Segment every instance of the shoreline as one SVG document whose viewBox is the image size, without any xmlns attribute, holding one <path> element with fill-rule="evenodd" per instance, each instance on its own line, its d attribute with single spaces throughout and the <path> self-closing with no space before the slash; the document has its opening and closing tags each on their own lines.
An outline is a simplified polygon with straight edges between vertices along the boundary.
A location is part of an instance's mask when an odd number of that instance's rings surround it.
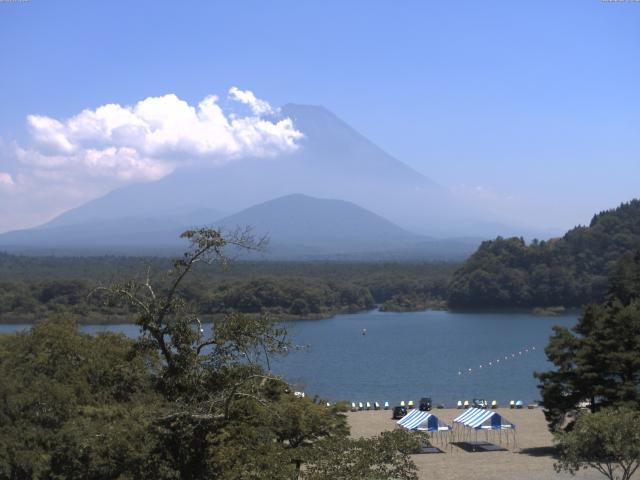
<svg viewBox="0 0 640 480">
<path fill-rule="evenodd" d="M 328 320 L 340 315 L 355 315 L 371 313 L 390 314 L 405 314 L 431 312 L 429 311 L 468 314 L 528 314 L 540 317 L 560 317 L 570 315 L 579 315 L 581 308 L 565 308 L 562 312 L 554 311 L 540 313 L 537 307 L 532 309 L 479 309 L 472 310 L 430 307 L 417 310 L 386 310 L 379 308 L 383 305 L 376 305 L 376 308 L 353 311 L 348 309 L 330 312 L 303 315 L 281 314 L 265 314 L 272 317 L 274 322 L 291 323 L 306 321 Z M 130 325 L 135 323 L 131 319 L 134 315 L 129 316 L 121 315 L 109 315 L 103 320 L 90 321 L 96 316 L 90 314 L 81 319 L 76 319 L 79 326 L 101 326 Z M 0 319 L 0 326 L 13 326 L 32 325 L 41 319 L 13 317 L 4 314 Z M 228 314 L 234 312 L 201 315 L 204 324 L 211 324 Z M 258 313 L 243 313 L 248 317 L 258 316 Z M 74 317 L 83 317 L 78 313 L 67 313 Z M 57 313 L 52 313 L 42 318 L 47 318 Z"/>
</svg>

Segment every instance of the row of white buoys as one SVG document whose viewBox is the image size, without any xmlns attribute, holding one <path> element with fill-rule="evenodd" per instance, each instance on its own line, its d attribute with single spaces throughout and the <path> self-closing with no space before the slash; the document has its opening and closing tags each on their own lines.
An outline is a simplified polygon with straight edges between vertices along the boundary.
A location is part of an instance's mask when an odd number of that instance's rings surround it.
<svg viewBox="0 0 640 480">
<path fill-rule="evenodd" d="M 362 402 L 355 403 L 357 402 L 351 402 L 351 411 L 356 411 L 371 410 L 379 410 L 383 408 L 386 410 L 390 409 L 388 400 L 384 402 L 384 407 L 382 407 L 379 402 L 375 401 L 376 402 L 368 402 L 368 401 L 364 403 Z"/>
<path fill-rule="evenodd" d="M 516 359 L 531 352 L 536 351 L 536 346 L 530 347 L 525 347 L 518 351 L 514 352 L 509 355 L 505 355 L 498 358 L 494 360 L 489 361 L 479 365 L 477 370 L 480 370 L 484 368 L 488 368 L 496 366 L 507 361 Z M 467 374 L 472 374 L 474 370 L 471 366 L 470 368 L 459 370 L 458 373 L 459 376 Z"/>
<path fill-rule="evenodd" d="M 522 409 L 524 406 L 524 402 L 521 400 L 510 400 L 509 405 L 511 409 Z M 460 399 L 457 403 L 457 409 L 468 409 L 470 406 L 470 402 L 467 400 L 462 401 Z M 495 400 L 493 400 L 490 405 L 491 409 L 495 409 L 498 408 L 498 402 Z M 531 409 L 538 406 L 535 404 L 531 404 L 527 407 Z"/>
<path fill-rule="evenodd" d="M 458 402 L 457 400 L 457 408 L 460 409 L 467 409 L 470 407 L 470 403 L 467 399 L 463 401 L 459 400 Z M 498 403 L 496 400 L 492 400 L 491 404 L 490 405 L 491 409 L 495 409 L 498 408 Z"/>
</svg>

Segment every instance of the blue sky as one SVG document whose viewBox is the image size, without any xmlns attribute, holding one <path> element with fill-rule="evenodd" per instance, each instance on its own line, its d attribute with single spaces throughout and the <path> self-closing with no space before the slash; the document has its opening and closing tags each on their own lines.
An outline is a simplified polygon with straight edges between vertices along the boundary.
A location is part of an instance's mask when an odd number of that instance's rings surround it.
<svg viewBox="0 0 640 480">
<path fill-rule="evenodd" d="M 351 2 L 303 1 L 163 2 L 49 2 L 35 0 L 0 4 L 0 136 L 2 143 L 0 170 L 11 176 L 12 185 L 2 194 L 0 211 L 7 219 L 0 230 L 34 223 L 99 193 L 99 187 L 83 192 L 79 185 L 59 189 L 48 198 L 41 187 L 39 204 L 26 187 L 17 194 L 17 175 L 26 168 L 12 151 L 31 142 L 26 118 L 33 113 L 62 120 L 111 102 L 128 106 L 146 98 L 172 93 L 194 105 L 209 94 L 224 96 L 231 86 L 249 90 L 276 106 L 289 102 L 324 105 L 387 151 L 434 180 L 537 228 L 565 228 L 588 221 L 593 213 L 639 195 L 640 155 L 640 2 L 567 1 Z M 20 218 L 8 216 L 8 210 L 22 212 Z M 117 184 L 106 182 L 103 189 Z"/>
</svg>

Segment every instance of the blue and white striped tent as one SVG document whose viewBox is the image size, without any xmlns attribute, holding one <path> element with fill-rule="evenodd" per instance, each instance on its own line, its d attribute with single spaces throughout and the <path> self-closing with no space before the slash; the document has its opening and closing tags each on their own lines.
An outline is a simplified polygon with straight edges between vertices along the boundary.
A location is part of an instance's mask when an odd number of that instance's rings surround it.
<svg viewBox="0 0 640 480">
<path fill-rule="evenodd" d="M 488 410 L 476 408 L 473 408 L 466 411 L 454 419 L 454 423 L 461 424 L 466 427 L 476 429 L 490 429 L 494 430 L 501 429 L 515 429 L 516 426 L 505 420 L 500 414 L 493 410 Z"/>
<path fill-rule="evenodd" d="M 508 431 L 513 432 L 513 440 L 515 448 L 515 432 L 516 426 L 507 420 L 495 410 L 488 410 L 476 408 L 472 408 L 467 410 L 453 420 L 455 425 L 468 428 L 476 431 L 476 440 L 478 431 L 485 431 L 487 440 L 490 432 L 499 434 L 498 438 L 500 443 L 502 442 L 502 431 L 507 429 L 505 439 L 509 444 L 509 438 Z"/>
<path fill-rule="evenodd" d="M 439 419 L 435 416 L 426 411 L 415 410 L 411 410 L 408 414 L 397 422 L 397 424 L 409 430 L 438 431 L 440 426 Z"/>
<path fill-rule="evenodd" d="M 432 439 L 439 440 L 443 440 L 448 443 L 450 443 L 450 435 L 452 431 L 452 427 L 442 422 L 434 415 L 427 411 L 411 410 L 408 414 L 397 422 L 398 425 L 409 430 L 414 430 L 432 433 Z"/>
</svg>

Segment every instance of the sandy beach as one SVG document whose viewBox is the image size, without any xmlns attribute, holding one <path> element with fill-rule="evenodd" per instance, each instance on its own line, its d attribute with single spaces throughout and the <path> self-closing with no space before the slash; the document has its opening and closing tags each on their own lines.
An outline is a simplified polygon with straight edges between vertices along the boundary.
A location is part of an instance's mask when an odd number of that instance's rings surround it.
<svg viewBox="0 0 640 480">
<path fill-rule="evenodd" d="M 454 445 L 451 451 L 443 447 L 446 453 L 414 455 L 413 459 L 419 468 L 419 478 L 433 480 L 466 480 L 471 479 L 502 480 L 520 479 L 525 480 L 541 480 L 553 478 L 564 479 L 572 478 L 581 480 L 605 478 L 599 473 L 591 470 L 581 472 L 574 476 L 567 474 L 557 474 L 554 469 L 553 446 L 552 435 L 548 432 L 542 409 L 521 410 L 497 409 L 503 416 L 517 426 L 517 448 L 506 451 L 468 453 Z M 352 436 L 357 437 L 376 435 L 384 431 L 396 428 L 396 423 L 391 418 L 391 411 L 373 411 L 349 412 L 348 418 Z M 444 422 L 451 424 L 453 418 L 460 414 L 460 410 L 452 409 L 434 409 L 433 413 Z M 640 478 L 640 474 L 633 477 Z"/>
</svg>

